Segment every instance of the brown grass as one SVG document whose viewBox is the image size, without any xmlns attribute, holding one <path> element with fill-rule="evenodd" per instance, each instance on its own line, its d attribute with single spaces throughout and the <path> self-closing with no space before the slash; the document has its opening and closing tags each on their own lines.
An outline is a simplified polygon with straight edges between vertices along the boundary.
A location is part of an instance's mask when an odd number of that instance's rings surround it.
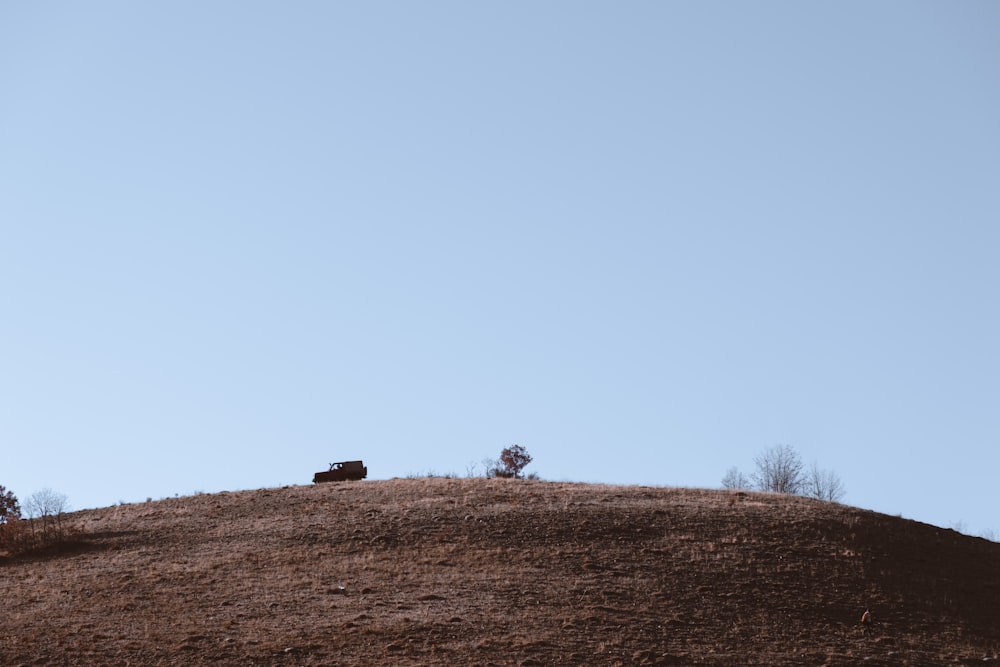
<svg viewBox="0 0 1000 667">
<path fill-rule="evenodd" d="M 67 520 L 84 539 L 67 548 L 0 560 L 0 665 L 652 665 L 934 665 L 996 658 L 1000 646 L 1000 544 L 897 518 L 801 498 L 749 493 L 478 479 L 411 479 L 334 484 L 188 497 L 74 513 Z M 878 622 L 873 635 L 863 635 L 858 620 L 868 606 Z"/>
</svg>

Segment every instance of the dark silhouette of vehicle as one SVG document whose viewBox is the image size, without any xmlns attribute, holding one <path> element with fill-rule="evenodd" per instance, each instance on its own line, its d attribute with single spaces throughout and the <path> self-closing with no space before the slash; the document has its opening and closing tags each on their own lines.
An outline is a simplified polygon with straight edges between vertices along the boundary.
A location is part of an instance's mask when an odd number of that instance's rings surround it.
<svg viewBox="0 0 1000 667">
<path fill-rule="evenodd" d="M 367 477 L 367 469 L 361 460 L 331 463 L 328 471 L 316 472 L 313 479 L 313 483 L 350 480 L 361 480 Z"/>
</svg>

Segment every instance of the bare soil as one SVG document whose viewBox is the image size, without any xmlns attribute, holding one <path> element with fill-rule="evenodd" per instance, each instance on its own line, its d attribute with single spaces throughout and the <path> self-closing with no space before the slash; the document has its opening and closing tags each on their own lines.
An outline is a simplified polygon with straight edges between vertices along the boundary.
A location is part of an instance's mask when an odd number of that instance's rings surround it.
<svg viewBox="0 0 1000 667">
<path fill-rule="evenodd" d="M 409 479 L 339 483 L 187 497 L 78 512 L 65 517 L 79 536 L 41 552 L 0 559 L 0 665 L 918 665 L 989 664 L 1000 654 L 1000 544 L 896 517 L 796 497 L 688 489 L 610 486 L 495 479 Z M 858 620 L 868 607 L 877 623 L 866 633 Z"/>
</svg>

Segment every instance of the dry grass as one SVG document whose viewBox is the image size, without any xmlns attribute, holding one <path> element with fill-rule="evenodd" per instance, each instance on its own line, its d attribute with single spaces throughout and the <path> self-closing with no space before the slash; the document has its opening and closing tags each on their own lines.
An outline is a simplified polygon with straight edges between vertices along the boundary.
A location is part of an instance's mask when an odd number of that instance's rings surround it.
<svg viewBox="0 0 1000 667">
<path fill-rule="evenodd" d="M 0 664 L 89 665 L 490 665 L 621 665 L 644 664 L 774 665 L 929 665 L 995 657 L 1000 647 L 1000 545 L 910 521 L 805 499 L 749 493 L 476 479 L 406 479 L 205 495 L 75 513 L 68 520 L 87 539 L 66 550 L 0 560 Z M 873 636 L 863 636 L 857 620 L 868 605 L 880 622 Z"/>
</svg>

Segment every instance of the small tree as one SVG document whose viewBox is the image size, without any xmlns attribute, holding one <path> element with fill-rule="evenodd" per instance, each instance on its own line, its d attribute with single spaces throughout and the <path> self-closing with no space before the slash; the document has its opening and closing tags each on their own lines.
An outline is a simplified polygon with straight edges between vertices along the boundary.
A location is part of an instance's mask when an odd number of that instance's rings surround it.
<svg viewBox="0 0 1000 667">
<path fill-rule="evenodd" d="M 751 488 L 751 480 L 734 466 L 728 470 L 722 480 L 722 488 L 729 490 L 747 490 Z"/>
<path fill-rule="evenodd" d="M 483 461 L 487 478 L 523 478 L 523 470 L 533 459 L 524 447 L 516 444 L 502 450 L 498 461 L 488 458 Z"/>
<path fill-rule="evenodd" d="M 524 447 L 515 444 L 501 451 L 500 459 L 505 471 L 510 477 L 519 478 L 523 477 L 523 470 L 533 459 Z"/>
<path fill-rule="evenodd" d="M 0 486 L 0 548 L 16 551 L 21 540 L 22 532 L 20 525 L 21 510 L 16 496 L 11 492 Z"/>
<path fill-rule="evenodd" d="M 754 460 L 757 469 L 753 476 L 753 480 L 760 491 L 788 494 L 800 494 L 806 481 L 803 475 L 803 464 L 797 452 L 790 445 L 777 445 L 767 450 Z"/>
<path fill-rule="evenodd" d="M 16 520 L 21 518 L 21 512 L 18 500 L 14 494 L 1 485 L 0 487 L 0 526 L 12 521 Z"/>
<path fill-rule="evenodd" d="M 821 500 L 831 502 L 840 502 L 846 493 L 845 488 L 839 476 L 834 471 L 821 469 L 814 463 L 810 472 L 805 481 L 804 488 L 804 495 Z"/>
</svg>

